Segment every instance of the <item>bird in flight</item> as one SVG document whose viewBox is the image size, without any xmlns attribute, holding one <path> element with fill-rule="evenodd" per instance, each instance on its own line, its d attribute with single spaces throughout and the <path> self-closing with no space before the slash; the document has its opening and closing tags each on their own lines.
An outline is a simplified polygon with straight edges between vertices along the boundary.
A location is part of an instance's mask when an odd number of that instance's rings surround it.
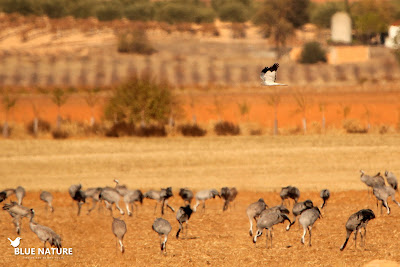
<svg viewBox="0 0 400 267">
<path fill-rule="evenodd" d="M 261 84 L 265 86 L 287 86 L 286 84 L 278 83 L 274 82 L 276 81 L 276 73 L 279 67 L 279 65 L 278 63 L 274 63 L 271 67 L 265 67 L 261 72 L 260 77 L 262 81 Z"/>
</svg>

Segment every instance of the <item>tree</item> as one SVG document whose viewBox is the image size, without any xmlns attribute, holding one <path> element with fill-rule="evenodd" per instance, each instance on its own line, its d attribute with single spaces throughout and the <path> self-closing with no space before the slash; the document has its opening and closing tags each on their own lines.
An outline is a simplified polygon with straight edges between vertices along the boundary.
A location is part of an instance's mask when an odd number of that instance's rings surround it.
<svg viewBox="0 0 400 267">
<path fill-rule="evenodd" d="M 281 97 L 281 95 L 279 91 L 277 90 L 276 89 L 273 93 L 268 96 L 267 103 L 268 105 L 273 107 L 274 111 L 274 119 L 273 130 L 273 134 L 276 135 L 278 134 L 278 121 L 277 117 L 278 113 L 278 107 L 280 103 Z"/>
<path fill-rule="evenodd" d="M 310 106 L 310 101 L 306 94 L 302 92 L 296 92 L 294 96 L 297 105 L 297 109 L 293 112 L 302 114 L 302 124 L 304 133 L 308 132 L 307 131 L 307 118 L 306 114 L 309 106 Z"/>
<path fill-rule="evenodd" d="M 94 109 L 100 98 L 99 93 L 101 92 L 100 87 L 90 87 L 86 88 L 83 88 L 84 94 L 84 98 L 86 102 L 90 108 L 91 115 L 90 120 L 90 125 L 93 126 L 94 126 L 95 122 L 94 111 Z"/>
<path fill-rule="evenodd" d="M 242 119 L 243 119 L 246 114 L 248 115 L 250 111 L 250 105 L 245 101 L 244 101 L 240 103 L 237 103 L 240 115 L 241 115 Z M 249 119 L 248 117 L 247 120 Z"/>
<path fill-rule="evenodd" d="M 3 129 L 2 134 L 3 132 L 3 137 L 8 138 L 9 136 L 9 130 L 8 119 L 10 110 L 14 107 L 17 101 L 17 97 L 16 95 L 11 93 L 8 88 L 3 88 L 1 89 L 2 99 L 2 103 L 4 108 L 5 114 L 5 120 L 3 125 Z"/>
<path fill-rule="evenodd" d="M 307 9 L 309 4 L 309 0 L 266 0 L 258 10 L 254 18 L 254 22 L 261 27 L 266 37 L 271 37 L 275 44 L 277 51 L 277 57 L 280 58 L 283 52 L 283 48 L 285 47 L 287 38 L 294 34 L 294 29 L 299 27 L 308 22 Z"/>
<path fill-rule="evenodd" d="M 162 123 L 166 123 L 172 111 L 172 107 L 176 102 L 168 86 L 164 84 L 157 83 L 154 79 L 147 75 L 142 76 L 144 77 L 133 76 L 127 81 L 119 85 L 115 88 L 111 97 L 105 109 L 105 114 L 106 118 L 111 119 L 117 122 L 140 123 L 144 125 L 149 122 Z"/>
<path fill-rule="evenodd" d="M 325 115 L 326 107 L 327 106 L 326 102 L 320 102 L 319 105 L 319 109 L 321 113 L 322 118 L 321 122 L 321 126 L 322 132 L 325 132 L 326 126 L 326 119 Z"/>
<path fill-rule="evenodd" d="M 56 126 L 57 130 L 59 130 L 61 126 L 62 119 L 61 114 L 61 108 L 66 102 L 69 96 L 69 92 L 65 89 L 60 87 L 55 87 L 50 91 L 51 99 L 56 105 L 57 107 L 57 115 Z"/>
<path fill-rule="evenodd" d="M 395 10 L 392 4 L 388 1 L 364 0 L 353 4 L 351 8 L 351 13 L 353 17 L 355 30 L 357 35 L 361 42 L 365 43 L 369 43 L 372 37 L 380 33 L 386 32 L 389 24 L 393 19 Z"/>
<path fill-rule="evenodd" d="M 331 17 L 337 12 L 346 10 L 345 6 L 343 3 L 337 2 L 325 2 L 327 3 L 316 4 L 312 9 L 310 13 L 310 19 L 311 23 L 315 24 L 320 27 L 323 28 L 329 29 L 331 26 Z"/>
</svg>

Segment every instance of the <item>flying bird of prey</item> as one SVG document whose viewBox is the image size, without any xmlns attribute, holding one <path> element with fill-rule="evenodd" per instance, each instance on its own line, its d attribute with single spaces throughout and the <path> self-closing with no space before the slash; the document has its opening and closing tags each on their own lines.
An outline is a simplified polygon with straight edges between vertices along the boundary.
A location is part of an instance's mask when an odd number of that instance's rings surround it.
<svg viewBox="0 0 400 267">
<path fill-rule="evenodd" d="M 278 63 L 274 63 L 271 67 L 265 67 L 261 72 L 260 77 L 262 80 L 261 84 L 265 86 L 286 86 L 286 84 L 278 83 L 274 82 L 276 81 L 276 73 L 279 67 L 279 65 Z"/>
</svg>

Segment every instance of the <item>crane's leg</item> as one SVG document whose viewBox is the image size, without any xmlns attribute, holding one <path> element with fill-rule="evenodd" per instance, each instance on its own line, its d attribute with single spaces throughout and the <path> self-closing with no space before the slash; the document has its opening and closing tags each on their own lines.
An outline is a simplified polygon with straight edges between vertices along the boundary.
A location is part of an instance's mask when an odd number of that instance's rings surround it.
<svg viewBox="0 0 400 267">
<path fill-rule="evenodd" d="M 352 232 L 353 231 L 347 230 L 346 229 L 347 232 L 346 239 L 344 243 L 341 247 L 340 250 L 343 251 L 343 250 L 346 246 L 350 236 Z"/>
<path fill-rule="evenodd" d="M 357 238 L 358 230 L 356 230 L 354 235 L 355 247 L 356 249 L 357 247 L 357 243 L 356 245 L 357 241 Z"/>
<path fill-rule="evenodd" d="M 258 237 L 262 235 L 263 229 L 257 229 L 256 235 L 255 235 L 253 239 L 253 243 L 256 244 L 257 238 Z"/>
<path fill-rule="evenodd" d="M 120 208 L 119 203 L 116 202 L 115 205 L 116 207 L 119 211 L 121 215 L 124 215 L 124 211 Z"/>
<path fill-rule="evenodd" d="M 199 205 L 200 204 L 199 200 L 196 200 L 196 203 L 194 207 L 193 208 L 194 212 L 196 212 L 197 208 Z"/>
<path fill-rule="evenodd" d="M 97 203 L 97 201 L 93 199 L 92 202 L 92 207 L 88 210 L 87 215 L 89 215 L 92 210 L 96 207 Z"/>
<path fill-rule="evenodd" d="M 252 218 L 249 217 L 250 227 L 249 231 L 249 235 L 252 236 L 253 234 L 252 226 L 253 228 Z"/>
<path fill-rule="evenodd" d="M 304 246 L 304 242 L 305 236 L 307 232 L 307 227 L 303 226 L 303 234 L 301 238 L 301 242 Z"/>
</svg>

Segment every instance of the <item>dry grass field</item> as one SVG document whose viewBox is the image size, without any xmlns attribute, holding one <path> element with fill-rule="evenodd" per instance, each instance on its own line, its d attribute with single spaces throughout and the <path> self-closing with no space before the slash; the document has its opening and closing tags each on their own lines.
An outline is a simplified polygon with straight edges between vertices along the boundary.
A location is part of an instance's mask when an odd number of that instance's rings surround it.
<svg viewBox="0 0 400 267">
<path fill-rule="evenodd" d="M 73 255 L 60 258 L 34 258 L 15 256 L 7 238 L 13 239 L 17 237 L 9 215 L 5 211 L 0 211 L 0 235 L 1 265 L 26 266 L 206 266 L 253 266 L 261 264 L 292 266 L 360 266 L 375 259 L 382 259 L 400 262 L 398 251 L 400 209 L 391 201 L 392 215 L 377 213 L 374 197 L 368 196 L 366 187 L 359 179 L 359 168 L 370 174 L 387 169 L 400 174 L 400 140 L 397 135 L 309 135 L 295 136 L 226 137 L 142 139 L 138 138 L 73 140 L 58 141 L 50 140 L 3 140 L 0 144 L 0 183 L 2 188 L 15 187 L 22 184 L 28 192 L 23 204 L 36 210 L 36 221 L 55 230 L 63 238 L 63 248 L 73 247 Z M 112 218 L 104 208 L 93 211 L 90 216 L 85 215 L 89 205 L 84 205 L 81 217 L 76 216 L 76 208 L 67 192 L 69 185 L 80 182 L 84 188 L 99 186 L 112 186 L 114 177 L 131 188 L 154 189 L 172 185 L 175 195 L 169 203 L 176 208 L 183 204 L 176 191 L 185 185 L 196 191 L 206 188 L 220 188 L 224 186 L 236 186 L 240 191 L 234 207 L 226 212 L 222 212 L 222 200 L 217 198 L 206 203 L 207 208 L 204 213 L 201 209 L 192 215 L 187 236 L 179 240 L 174 237 L 179 226 L 173 213 L 168 209 L 164 217 L 171 222 L 172 229 L 167 246 L 169 253 L 165 256 L 160 254 L 158 235 L 151 230 L 152 221 L 160 214 L 153 214 L 154 202 L 146 199 L 132 217 L 121 216 L 114 210 L 114 216 L 123 218 L 127 222 L 128 231 L 124 241 L 127 252 L 122 256 L 116 247 L 116 241 L 111 231 Z M 330 202 L 313 229 L 313 247 L 302 246 L 300 242 L 302 231 L 296 225 L 287 233 L 284 229 L 286 225 L 277 225 L 274 229 L 274 244 L 272 249 L 265 249 L 265 233 L 255 246 L 248 235 L 249 225 L 245 210 L 248 205 L 262 196 L 268 205 L 273 206 L 280 203 L 279 188 L 290 184 L 295 185 L 301 190 L 300 200 L 310 199 L 320 206 L 319 191 L 325 187 L 331 190 Z M 354 248 L 354 241 L 350 240 L 347 248 L 341 253 L 339 249 L 345 238 L 345 223 L 350 215 L 362 208 L 372 208 L 378 217 L 369 223 L 366 246 Z M 23 219 L 20 248 L 41 247 L 41 241 L 31 232 L 27 219 Z M 39 200 L 40 189 L 53 191 L 55 211 L 53 215 L 44 209 L 44 203 Z"/>
</svg>

